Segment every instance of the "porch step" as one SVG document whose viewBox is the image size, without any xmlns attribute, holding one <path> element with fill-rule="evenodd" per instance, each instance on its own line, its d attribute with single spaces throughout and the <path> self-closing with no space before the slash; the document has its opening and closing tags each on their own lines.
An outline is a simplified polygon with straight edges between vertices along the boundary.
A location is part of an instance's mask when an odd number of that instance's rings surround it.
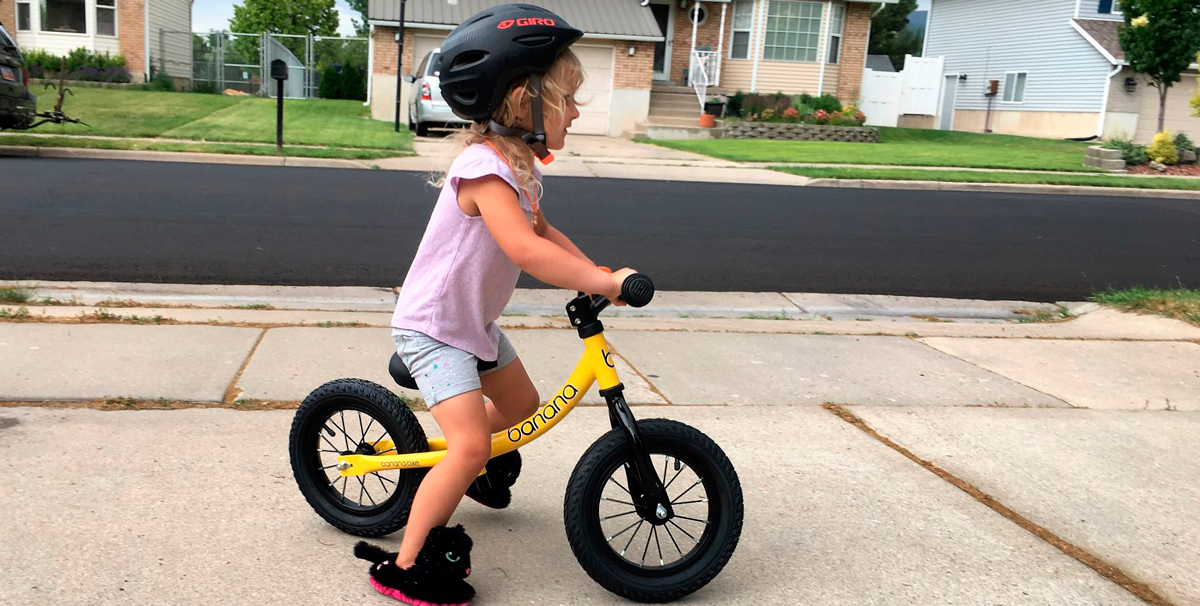
<svg viewBox="0 0 1200 606">
<path fill-rule="evenodd" d="M 645 137 L 650 139 L 667 140 L 694 139 L 709 139 L 720 138 L 723 132 L 722 128 L 707 128 L 699 127 L 698 124 L 689 126 L 657 125 L 652 123 L 647 126 Z"/>
<path fill-rule="evenodd" d="M 685 93 L 695 96 L 695 90 L 689 86 L 680 86 L 671 82 L 657 81 L 653 81 L 651 89 L 652 93 L 684 94 Z M 710 94 L 733 94 L 733 92 L 719 87 L 708 87 L 707 92 Z"/>
<path fill-rule="evenodd" d="M 693 95 L 686 98 L 672 96 L 665 98 L 652 95 L 649 108 L 650 113 L 681 111 L 699 112 L 701 108 L 698 99 Z"/>
</svg>

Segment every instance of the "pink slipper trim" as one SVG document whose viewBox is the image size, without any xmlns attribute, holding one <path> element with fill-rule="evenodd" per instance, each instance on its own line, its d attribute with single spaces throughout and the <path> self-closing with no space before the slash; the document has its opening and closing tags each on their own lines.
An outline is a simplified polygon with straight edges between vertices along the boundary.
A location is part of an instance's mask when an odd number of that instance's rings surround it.
<svg viewBox="0 0 1200 606">
<path fill-rule="evenodd" d="M 384 595 L 395 599 L 412 606 L 469 606 L 471 601 L 451 604 L 437 604 L 412 598 L 397 589 L 387 587 L 378 582 L 375 578 L 371 577 L 369 580 L 373 588 L 380 593 Z"/>
</svg>

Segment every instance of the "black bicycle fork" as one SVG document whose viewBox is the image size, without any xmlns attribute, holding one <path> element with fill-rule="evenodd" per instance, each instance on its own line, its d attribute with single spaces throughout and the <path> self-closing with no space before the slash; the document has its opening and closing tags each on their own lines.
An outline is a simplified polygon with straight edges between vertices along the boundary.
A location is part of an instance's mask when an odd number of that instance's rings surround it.
<svg viewBox="0 0 1200 606">
<path fill-rule="evenodd" d="M 630 459 L 624 464 L 629 494 L 638 516 L 654 525 L 663 525 L 675 515 L 662 481 L 654 469 L 636 421 L 623 395 L 623 385 L 619 383 L 614 387 L 599 390 L 608 405 L 610 422 L 613 429 L 620 429 L 625 437 Z M 568 315 L 582 340 L 603 332 L 603 326 L 597 315 L 611 303 L 605 298 L 593 298 L 581 293 L 567 305 Z"/>
</svg>

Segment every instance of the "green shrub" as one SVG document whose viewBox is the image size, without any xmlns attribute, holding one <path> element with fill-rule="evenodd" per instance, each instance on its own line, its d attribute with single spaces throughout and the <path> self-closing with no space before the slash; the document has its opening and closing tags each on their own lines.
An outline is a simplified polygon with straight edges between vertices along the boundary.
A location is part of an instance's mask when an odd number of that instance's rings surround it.
<svg viewBox="0 0 1200 606">
<path fill-rule="evenodd" d="M 151 80 L 146 84 L 145 88 L 152 91 L 169 92 L 175 91 L 174 80 L 165 72 L 158 72 L 153 74 Z"/>
<path fill-rule="evenodd" d="M 799 102 L 815 110 L 823 110 L 830 114 L 836 112 L 840 112 L 843 108 L 841 102 L 833 95 L 827 93 L 818 97 L 807 94 L 800 95 Z"/>
<path fill-rule="evenodd" d="M 352 100 L 365 101 L 366 80 L 358 67 L 350 65 L 343 66 L 341 75 L 340 98 Z"/>
<path fill-rule="evenodd" d="M 743 115 L 743 103 L 746 96 L 744 92 L 739 90 L 734 94 L 728 97 L 726 109 L 726 116 L 739 116 Z"/>
<path fill-rule="evenodd" d="M 336 99 L 341 98 L 342 87 L 341 80 L 341 75 L 335 66 L 329 65 L 322 73 L 321 80 L 318 89 L 318 97 L 326 99 Z"/>
<path fill-rule="evenodd" d="M 1178 163 L 1178 155 L 1173 138 L 1168 130 L 1164 130 L 1156 135 L 1150 145 L 1147 149 L 1147 153 L 1151 159 L 1165 165 L 1172 165 Z"/>
<path fill-rule="evenodd" d="M 1174 136 L 1174 143 L 1177 148 L 1189 150 L 1194 150 L 1196 147 L 1194 143 L 1190 139 L 1186 133 L 1180 132 Z"/>
<path fill-rule="evenodd" d="M 1127 165 L 1142 165 L 1149 162 L 1146 147 L 1132 142 L 1130 139 L 1122 137 L 1114 137 L 1104 142 L 1103 147 L 1110 149 L 1115 149 L 1120 150 Z"/>
</svg>

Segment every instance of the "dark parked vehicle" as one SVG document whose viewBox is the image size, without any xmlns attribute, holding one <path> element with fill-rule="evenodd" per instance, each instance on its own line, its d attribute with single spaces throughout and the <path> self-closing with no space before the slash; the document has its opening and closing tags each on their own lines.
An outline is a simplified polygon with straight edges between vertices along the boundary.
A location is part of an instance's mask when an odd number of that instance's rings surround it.
<svg viewBox="0 0 1200 606">
<path fill-rule="evenodd" d="M 28 71 L 25 67 L 24 58 L 12 37 L 0 22 L 0 129 L 29 128 L 36 116 L 36 97 L 28 90 Z"/>
</svg>

